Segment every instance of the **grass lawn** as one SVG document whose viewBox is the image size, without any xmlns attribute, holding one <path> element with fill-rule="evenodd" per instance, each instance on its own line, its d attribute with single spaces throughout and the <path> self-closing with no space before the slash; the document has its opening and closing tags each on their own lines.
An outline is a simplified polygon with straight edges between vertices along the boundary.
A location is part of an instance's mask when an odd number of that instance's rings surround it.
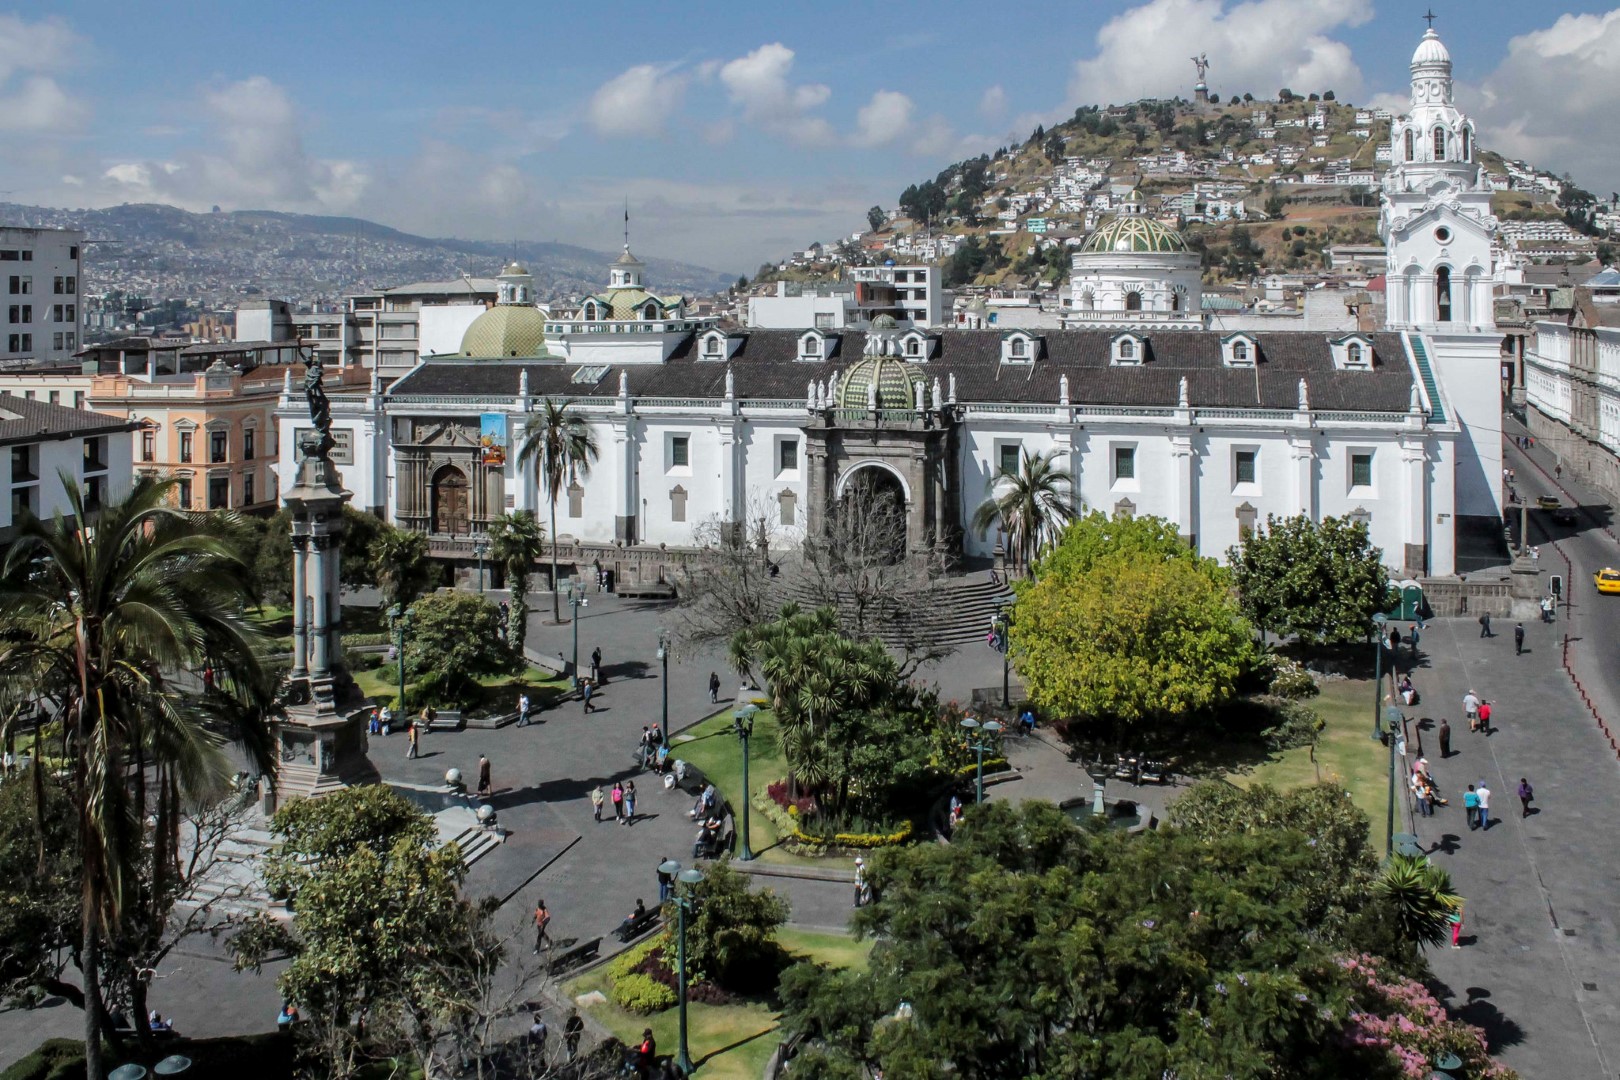
<svg viewBox="0 0 1620 1080">
<path fill-rule="evenodd" d="M 1284 790 L 1328 779 L 1347 787 L 1355 804 L 1375 823 L 1382 823 L 1386 814 L 1389 752 L 1383 744 L 1370 739 L 1374 692 L 1370 679 L 1349 679 L 1322 682 L 1320 695 L 1306 702 L 1322 716 L 1325 724 L 1312 760 L 1311 747 L 1300 747 L 1271 755 L 1248 772 L 1234 773 L 1228 778 L 1241 787 L 1265 783 Z"/>
<path fill-rule="evenodd" d="M 779 1041 L 776 1031 L 781 1015 L 773 1006 L 759 1001 L 725 1006 L 691 1004 L 688 1009 L 689 1045 L 692 1058 L 709 1080 L 757 1080 Z M 865 968 L 872 941 L 858 942 L 845 935 L 783 927 L 777 939 L 795 955 L 838 966 Z M 591 1017 L 628 1045 L 638 1041 L 644 1028 L 651 1028 L 662 1053 L 674 1054 L 678 1048 L 678 1009 L 671 1008 L 649 1017 L 629 1013 L 608 1002 L 589 1006 Z M 594 990 L 607 994 L 609 990 L 605 965 L 565 986 L 566 995 L 571 999 Z"/>
<path fill-rule="evenodd" d="M 527 691 L 536 714 L 569 691 L 567 680 L 543 669 L 527 666 L 521 674 L 505 673 L 481 677 L 476 680 L 483 689 L 481 697 L 485 707 L 515 709 L 520 691 Z M 397 680 L 386 675 L 387 665 L 353 672 L 356 684 L 367 698 L 375 700 L 381 698 L 394 699 L 398 694 Z"/>
</svg>

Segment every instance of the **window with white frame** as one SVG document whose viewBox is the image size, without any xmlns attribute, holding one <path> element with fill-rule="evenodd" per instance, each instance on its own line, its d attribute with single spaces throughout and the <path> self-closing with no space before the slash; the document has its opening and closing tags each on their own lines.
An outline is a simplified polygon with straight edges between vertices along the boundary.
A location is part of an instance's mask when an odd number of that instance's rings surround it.
<svg viewBox="0 0 1620 1080">
<path fill-rule="evenodd" d="M 1258 484 L 1258 448 L 1249 448 L 1238 448 L 1234 450 L 1232 462 L 1232 477 L 1233 487 Z"/>
<path fill-rule="evenodd" d="M 1136 478 L 1136 447 L 1132 445 L 1115 445 L 1112 452 L 1112 478 L 1115 483 L 1126 482 L 1134 482 Z"/>
<path fill-rule="evenodd" d="M 1374 480 L 1374 455 L 1372 450 L 1352 451 L 1349 458 L 1349 486 L 1352 490 L 1372 488 Z"/>
</svg>

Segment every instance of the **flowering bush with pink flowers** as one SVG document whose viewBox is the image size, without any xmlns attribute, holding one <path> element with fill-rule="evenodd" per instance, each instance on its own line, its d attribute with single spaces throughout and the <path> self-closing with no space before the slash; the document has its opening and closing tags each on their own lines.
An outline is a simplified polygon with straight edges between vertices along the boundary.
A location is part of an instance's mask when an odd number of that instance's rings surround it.
<svg viewBox="0 0 1620 1080">
<path fill-rule="evenodd" d="M 1400 1076 L 1423 1080 L 1430 1076 L 1437 1056 L 1449 1052 L 1463 1061 L 1463 1075 L 1491 1080 L 1518 1080 L 1517 1072 L 1491 1059 L 1483 1031 L 1453 1018 L 1422 984 L 1406 978 L 1383 975 L 1378 958 L 1364 955 L 1339 960 L 1349 979 L 1355 1002 L 1342 1036 L 1348 1044 L 1374 1054 L 1386 1054 Z"/>
</svg>

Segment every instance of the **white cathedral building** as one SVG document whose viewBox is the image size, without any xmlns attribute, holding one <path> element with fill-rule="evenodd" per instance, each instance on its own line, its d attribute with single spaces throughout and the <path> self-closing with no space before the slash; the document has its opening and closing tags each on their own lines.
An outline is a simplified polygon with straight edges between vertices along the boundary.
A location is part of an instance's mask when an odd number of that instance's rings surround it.
<svg viewBox="0 0 1620 1080">
<path fill-rule="evenodd" d="M 1351 516 L 1364 520 L 1394 574 L 1442 576 L 1456 572 L 1459 536 L 1501 537 L 1499 339 L 1490 322 L 1494 225 L 1469 122 L 1453 105 L 1450 58 L 1431 29 L 1412 58 L 1412 112 L 1398 121 L 1380 223 L 1389 253 L 1390 325 L 1380 332 L 1327 335 L 1302 331 L 1223 334 L 1201 328 L 1198 259 L 1174 231 L 1126 208 L 1074 255 L 1073 306 L 1061 330 L 905 329 L 880 316 L 868 330 L 728 330 L 689 315 L 681 298 L 653 294 L 627 244 L 603 291 L 566 314 L 536 309 L 529 275 L 514 263 L 501 276 L 500 301 L 468 326 L 458 353 L 430 356 L 388 388 L 331 396 L 340 473 L 357 506 L 429 535 L 434 554 L 472 566 L 477 538 L 501 513 L 527 508 L 546 521 L 551 498 L 517 459 L 522 430 L 544 399 L 568 399 L 593 429 L 601 454 L 592 470 L 557 493 L 557 530 L 571 568 L 601 566 L 625 583 L 658 579 L 705 522 L 720 521 L 785 544 L 815 528 L 856 479 L 877 482 L 907 507 L 908 545 L 971 559 L 991 556 L 999 538 L 966 527 L 998 476 L 1025 452 L 1057 451 L 1085 509 L 1166 517 L 1204 554 L 1219 557 L 1267 515 Z M 308 419 L 290 381 L 282 402 L 280 447 L 290 456 Z"/>
</svg>

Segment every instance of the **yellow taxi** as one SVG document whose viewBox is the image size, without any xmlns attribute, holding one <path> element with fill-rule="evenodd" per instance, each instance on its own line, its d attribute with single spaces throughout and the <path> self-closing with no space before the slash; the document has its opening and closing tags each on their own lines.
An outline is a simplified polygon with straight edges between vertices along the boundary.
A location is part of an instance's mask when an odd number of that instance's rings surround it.
<svg viewBox="0 0 1620 1080">
<path fill-rule="evenodd" d="M 1620 570 L 1612 568 L 1605 568 L 1594 573 L 1594 583 L 1599 593 L 1612 594 L 1620 594 Z"/>
</svg>

